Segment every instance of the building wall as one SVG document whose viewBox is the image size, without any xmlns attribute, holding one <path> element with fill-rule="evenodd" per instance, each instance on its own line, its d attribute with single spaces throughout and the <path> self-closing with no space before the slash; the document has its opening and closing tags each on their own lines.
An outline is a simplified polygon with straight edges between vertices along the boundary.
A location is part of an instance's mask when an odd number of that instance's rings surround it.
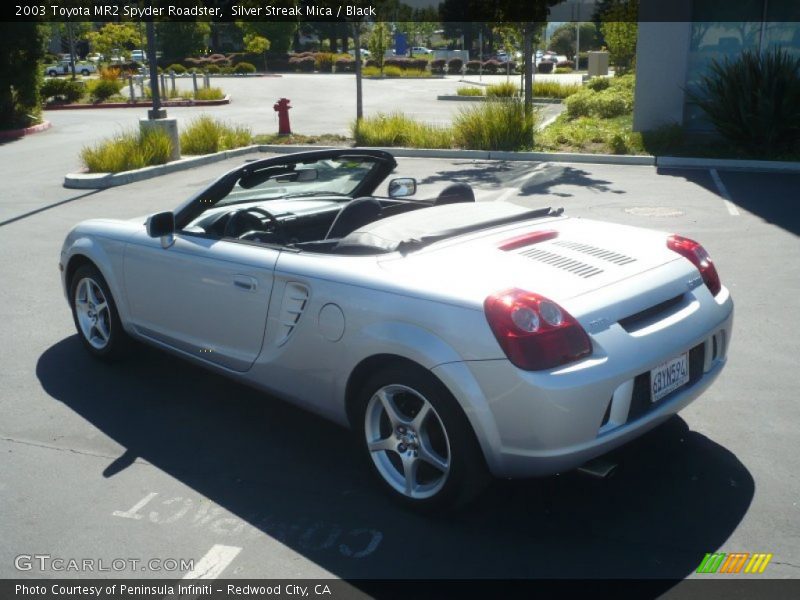
<svg viewBox="0 0 800 600">
<path fill-rule="evenodd" d="M 637 45 L 635 101 L 634 107 L 633 130 L 638 131 L 653 129 L 666 124 L 683 122 L 684 96 L 692 23 L 685 21 L 680 22 L 640 22 Z"/>
</svg>

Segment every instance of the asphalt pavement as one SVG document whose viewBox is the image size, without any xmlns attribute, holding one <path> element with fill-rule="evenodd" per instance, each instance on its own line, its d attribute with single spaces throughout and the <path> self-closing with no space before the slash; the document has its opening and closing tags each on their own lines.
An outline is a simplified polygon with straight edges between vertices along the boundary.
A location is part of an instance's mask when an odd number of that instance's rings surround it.
<svg viewBox="0 0 800 600">
<path fill-rule="evenodd" d="M 620 467 L 611 479 L 597 480 L 574 473 L 527 481 L 497 481 L 466 511 L 426 518 L 399 509 L 371 485 L 350 433 L 282 402 L 146 347 L 125 363 L 111 366 L 94 361 L 82 350 L 60 287 L 57 266 L 62 239 L 75 222 L 94 217 L 128 218 L 173 208 L 241 158 L 104 191 L 77 193 L 59 187 L 66 159 L 36 160 L 25 146 L 50 133 L 1 146 L 4 189 L 0 194 L 0 401 L 3 408 L 0 424 L 0 578 L 87 575 L 44 569 L 16 570 L 17 555 L 41 553 L 63 558 L 214 560 L 221 577 L 338 577 L 358 587 L 360 578 L 692 577 L 705 552 L 768 552 L 774 555 L 767 572 L 771 578 L 800 577 L 799 384 L 800 218 L 796 209 L 800 176 L 699 170 L 659 170 L 653 167 L 415 159 L 400 159 L 397 173 L 418 178 L 422 198 L 457 180 L 472 183 L 481 202 L 501 198 L 531 206 L 563 206 L 568 214 L 677 232 L 704 243 L 737 304 L 728 368 L 705 395 L 662 427 L 613 454 Z M 101 576 L 155 577 L 178 574 L 139 566 Z M 61 135 L 81 136 L 77 124 Z"/>
</svg>

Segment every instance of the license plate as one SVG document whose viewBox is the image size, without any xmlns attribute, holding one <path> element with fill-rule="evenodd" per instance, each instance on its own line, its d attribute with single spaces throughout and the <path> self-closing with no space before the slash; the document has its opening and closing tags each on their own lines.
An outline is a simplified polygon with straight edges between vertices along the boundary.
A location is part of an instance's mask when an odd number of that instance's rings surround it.
<svg viewBox="0 0 800 600">
<path fill-rule="evenodd" d="M 688 383 L 689 379 L 688 356 L 688 352 L 678 357 L 671 359 L 651 370 L 650 374 L 651 392 L 651 401 L 655 403 L 665 396 Z"/>
</svg>

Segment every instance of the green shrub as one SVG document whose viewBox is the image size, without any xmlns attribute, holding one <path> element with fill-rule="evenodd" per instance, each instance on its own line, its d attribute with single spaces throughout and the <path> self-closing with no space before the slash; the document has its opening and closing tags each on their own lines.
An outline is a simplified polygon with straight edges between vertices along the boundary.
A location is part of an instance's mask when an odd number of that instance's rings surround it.
<svg viewBox="0 0 800 600">
<path fill-rule="evenodd" d="M 605 77 L 600 77 L 596 76 L 591 78 L 586 84 L 586 87 L 594 91 L 601 91 L 607 89 L 610 85 L 612 79 Z"/>
<path fill-rule="evenodd" d="M 194 94 L 194 100 L 219 100 L 224 99 L 225 95 L 224 91 L 220 88 L 216 87 L 212 87 L 208 88 L 199 88 Z"/>
<path fill-rule="evenodd" d="M 481 88 L 475 87 L 470 87 L 465 86 L 457 88 L 456 92 L 458 96 L 483 96 L 485 91 Z"/>
<path fill-rule="evenodd" d="M 527 111 L 522 99 L 514 98 L 512 99 L 496 99 L 475 105 L 467 109 L 463 109 L 455 119 L 453 127 L 456 144 L 468 149 L 514 151 L 532 148 L 538 117 L 536 111 Z"/>
<path fill-rule="evenodd" d="M 41 98 L 45 100 L 52 98 L 58 101 L 70 103 L 76 102 L 81 99 L 86 90 L 84 82 L 78 81 L 73 81 L 68 79 L 48 78 L 41 87 L 40 92 Z"/>
<path fill-rule="evenodd" d="M 209 64 L 209 65 L 205 67 L 205 71 L 210 74 L 219 74 L 221 71 L 221 67 L 215 64 Z"/>
<path fill-rule="evenodd" d="M 163 164 L 168 161 L 172 150 L 172 144 L 169 136 L 166 132 L 159 130 L 151 130 L 144 134 L 136 132 L 125 132 L 103 141 L 94 146 L 83 148 L 80 155 L 82 162 L 90 172 L 118 172 L 141 168 L 152 165 Z"/>
<path fill-rule="evenodd" d="M 489 85 L 486 90 L 486 96 L 492 98 L 510 98 L 519 95 L 519 88 L 514 84 L 510 82 L 505 82 L 499 84 Z"/>
<path fill-rule="evenodd" d="M 785 50 L 776 48 L 764 53 L 746 51 L 734 60 L 726 58 L 723 62 L 712 61 L 709 72 L 701 78 L 696 90 L 687 90 L 688 97 L 701 108 L 711 123 L 723 137 L 749 154 L 760 154 L 800 149 L 800 58 L 794 58 Z"/>
<path fill-rule="evenodd" d="M 567 74 L 571 73 L 575 70 L 574 69 L 569 67 L 556 67 L 554 71 L 554 74 Z"/>
<path fill-rule="evenodd" d="M 251 74 L 256 72 L 256 67 L 252 64 L 248 62 L 239 62 L 234 68 L 234 73 L 241 74 Z"/>
<path fill-rule="evenodd" d="M 380 69 L 376 66 L 366 66 L 362 68 L 362 76 L 367 77 L 379 77 L 381 74 Z"/>
<path fill-rule="evenodd" d="M 193 155 L 209 154 L 252 144 L 253 135 L 249 128 L 231 125 L 204 114 L 190 122 L 182 132 L 180 137 L 181 149 L 184 154 Z"/>
<path fill-rule="evenodd" d="M 611 86 L 604 90 L 596 92 L 588 88 L 572 95 L 565 101 L 567 114 L 571 118 L 590 116 L 604 118 L 611 118 L 630 113 L 633 107 L 633 91 L 624 86 Z"/>
<path fill-rule="evenodd" d="M 178 75 L 183 74 L 186 72 L 186 68 L 182 65 L 178 63 L 175 63 L 167 67 L 166 71 L 169 72 L 171 71 Z"/>
<path fill-rule="evenodd" d="M 93 81 L 90 81 L 87 86 L 90 96 L 94 102 L 102 102 L 120 93 L 123 86 L 123 81 L 116 79 L 97 79 Z"/>
<path fill-rule="evenodd" d="M 391 114 L 379 114 L 373 117 L 367 117 L 355 122 L 352 126 L 352 131 L 356 144 L 360 146 L 393 146 L 423 148 L 452 148 L 452 131 L 446 127 L 439 127 L 421 123 L 410 118 L 401 113 Z"/>
</svg>

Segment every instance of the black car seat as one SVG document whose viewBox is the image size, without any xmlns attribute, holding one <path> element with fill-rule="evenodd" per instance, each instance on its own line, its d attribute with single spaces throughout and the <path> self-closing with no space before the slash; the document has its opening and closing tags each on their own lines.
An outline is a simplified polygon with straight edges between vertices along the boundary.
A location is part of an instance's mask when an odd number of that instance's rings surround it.
<svg viewBox="0 0 800 600">
<path fill-rule="evenodd" d="M 324 239 L 336 239 L 344 237 L 350 233 L 367 224 L 380 218 L 382 208 L 380 202 L 376 199 L 372 197 L 361 197 L 351 201 L 340 210 L 330 227 Z"/>
<path fill-rule="evenodd" d="M 475 202 L 475 198 L 474 193 L 470 185 L 466 183 L 453 183 L 445 188 L 438 196 L 433 205 L 441 205 L 465 202 Z"/>
</svg>

